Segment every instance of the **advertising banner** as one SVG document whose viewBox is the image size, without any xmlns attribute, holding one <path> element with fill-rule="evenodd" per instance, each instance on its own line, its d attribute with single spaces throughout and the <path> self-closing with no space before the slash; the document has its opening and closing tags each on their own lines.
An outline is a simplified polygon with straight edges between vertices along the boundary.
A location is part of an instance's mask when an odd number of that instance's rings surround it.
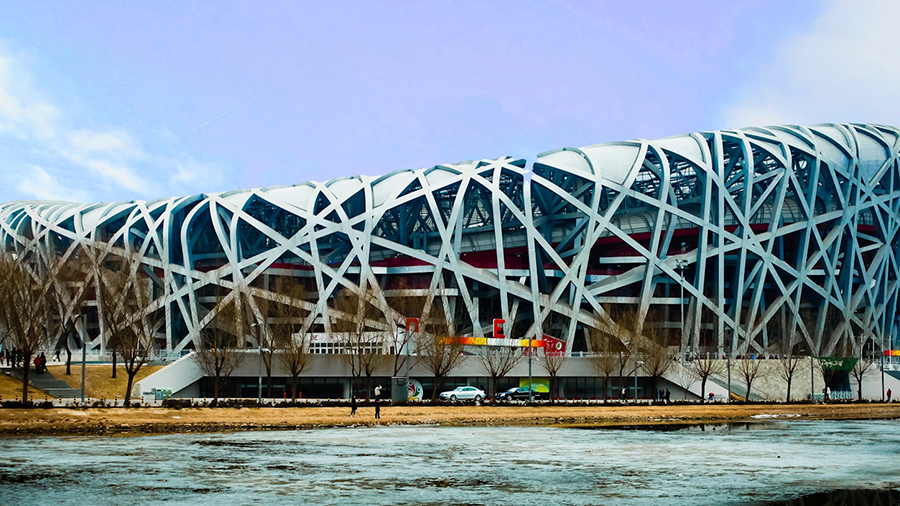
<svg viewBox="0 0 900 506">
<path fill-rule="evenodd" d="M 544 393 L 549 393 L 549 378 L 532 378 L 532 388 L 535 392 Z M 519 386 L 525 388 L 523 387 L 528 387 L 528 378 L 520 378 Z"/>
</svg>

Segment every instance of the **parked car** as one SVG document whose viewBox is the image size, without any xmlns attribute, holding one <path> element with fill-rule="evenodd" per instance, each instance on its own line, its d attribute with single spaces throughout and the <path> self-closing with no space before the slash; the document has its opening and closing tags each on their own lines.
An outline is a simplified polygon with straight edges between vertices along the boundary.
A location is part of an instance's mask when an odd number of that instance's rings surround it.
<svg viewBox="0 0 900 506">
<path fill-rule="evenodd" d="M 439 395 L 440 399 L 453 401 L 467 399 L 472 399 L 479 401 L 485 398 L 485 392 L 475 387 L 469 386 L 462 386 L 450 391 L 441 392 Z"/>
<path fill-rule="evenodd" d="M 497 393 L 496 399 L 501 401 L 516 400 L 529 400 L 529 393 L 530 389 L 526 387 L 514 387 L 498 394 Z M 536 391 L 531 390 L 531 398 L 537 400 L 542 399 L 542 394 Z"/>
</svg>

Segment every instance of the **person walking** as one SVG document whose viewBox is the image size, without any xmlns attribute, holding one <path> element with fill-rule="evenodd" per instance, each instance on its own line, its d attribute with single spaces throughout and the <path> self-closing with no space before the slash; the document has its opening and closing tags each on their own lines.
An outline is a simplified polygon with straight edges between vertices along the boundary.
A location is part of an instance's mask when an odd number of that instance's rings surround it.
<svg viewBox="0 0 900 506">
<path fill-rule="evenodd" d="M 45 355 L 46 354 L 42 352 L 40 355 L 41 363 L 41 374 L 45 373 L 47 370 L 47 359 Z"/>
<path fill-rule="evenodd" d="M 376 398 L 375 403 L 375 419 L 380 419 L 380 400 Z"/>
<path fill-rule="evenodd" d="M 625 402 L 626 398 L 626 387 L 623 386 L 621 389 L 620 394 L 620 398 L 622 402 Z"/>
<path fill-rule="evenodd" d="M 890 388 L 889 388 L 886 393 L 887 402 L 889 403 L 891 402 L 891 398 L 892 392 Z"/>
<path fill-rule="evenodd" d="M 670 403 L 671 392 L 670 391 L 667 387 L 665 390 L 665 403 L 668 404 Z"/>
<path fill-rule="evenodd" d="M 380 398 L 382 389 L 381 385 L 380 384 L 376 386 L 374 390 L 375 398 L 376 400 Z"/>
<path fill-rule="evenodd" d="M 354 418 L 357 410 L 357 399 L 355 395 L 351 395 L 351 411 L 350 416 Z"/>
</svg>

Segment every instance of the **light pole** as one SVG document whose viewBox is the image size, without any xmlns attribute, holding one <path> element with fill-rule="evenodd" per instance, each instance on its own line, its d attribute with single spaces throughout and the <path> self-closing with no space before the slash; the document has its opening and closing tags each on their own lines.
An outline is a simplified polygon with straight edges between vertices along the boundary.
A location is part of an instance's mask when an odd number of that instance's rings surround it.
<svg viewBox="0 0 900 506">
<path fill-rule="evenodd" d="M 881 382 L 882 402 L 885 402 L 885 388 L 884 365 L 884 338 L 882 335 L 882 344 L 880 352 L 881 358 L 880 357 L 881 378 Z M 873 351 L 874 349 L 874 340 L 873 342 Z"/>
<path fill-rule="evenodd" d="M 810 402 L 815 404 L 815 400 L 814 374 L 814 362 L 812 349 L 810 349 L 810 369 L 811 385 Z"/>
<path fill-rule="evenodd" d="M 403 324 L 403 328 L 405 333 L 405 339 L 404 341 L 406 358 L 405 363 L 405 384 L 404 388 L 406 393 L 406 401 L 409 402 L 410 366 L 411 355 L 410 352 L 410 335 L 419 332 L 419 318 L 410 318 L 408 317 Z M 398 334 L 400 327 L 398 324 Z"/>
<path fill-rule="evenodd" d="M 731 366 L 730 362 L 731 356 L 731 350 L 729 346 L 726 346 L 726 358 L 727 378 L 728 394 L 726 399 L 726 403 L 730 403 L 731 393 Z"/>
<path fill-rule="evenodd" d="M 87 345 L 86 334 L 85 329 L 82 329 L 81 337 L 82 347 L 82 353 L 81 376 L 81 402 L 83 406 L 85 402 L 85 381 L 86 349 Z M 82 315 L 78 315 L 76 318 L 81 322 Z"/>
<path fill-rule="evenodd" d="M 637 362 L 636 352 L 634 358 L 635 362 L 634 363 L 634 397 L 633 404 L 635 405 L 637 404 L 638 382 L 638 376 L 637 372 L 639 366 L 643 364 L 643 362 Z"/>
<path fill-rule="evenodd" d="M 257 336 L 258 342 L 258 396 L 257 400 L 258 404 L 261 404 L 262 392 L 262 335 L 263 331 L 262 326 L 258 323 L 254 323 L 250 326 L 258 328 L 258 332 Z"/>
<path fill-rule="evenodd" d="M 532 355 L 533 351 L 532 346 L 532 336 L 533 335 L 529 334 L 528 353 L 528 376 L 529 398 L 529 403 L 533 402 L 532 377 Z"/>
<path fill-rule="evenodd" d="M 405 365 L 405 383 L 404 387 L 406 390 L 406 401 L 409 402 L 409 389 L 410 377 L 409 373 L 410 369 L 410 350 L 409 348 L 410 344 L 409 340 L 410 336 L 408 325 L 405 325 L 404 331 L 405 335 L 405 342 L 404 342 L 406 350 L 405 351 L 406 356 Z M 399 333 L 399 327 L 398 330 Z"/>
</svg>

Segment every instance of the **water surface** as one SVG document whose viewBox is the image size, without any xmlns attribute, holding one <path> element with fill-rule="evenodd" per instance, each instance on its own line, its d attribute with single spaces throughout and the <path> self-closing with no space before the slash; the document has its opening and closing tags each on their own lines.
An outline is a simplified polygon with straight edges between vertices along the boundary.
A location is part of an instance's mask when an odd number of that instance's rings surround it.
<svg viewBox="0 0 900 506">
<path fill-rule="evenodd" d="M 476 427 L 390 426 L 287 431 L 123 437 L 53 437 L 0 439 L 0 504 L 333 504 L 337 505 L 410 504 L 438 505 L 453 504 L 579 505 L 596 504 L 654 505 L 738 505 L 763 504 L 828 490 L 900 488 L 900 432 L 896 421 L 768 421 L 754 425 L 694 426 L 670 432 L 631 429 L 597 430 L 543 427 Z"/>
</svg>

